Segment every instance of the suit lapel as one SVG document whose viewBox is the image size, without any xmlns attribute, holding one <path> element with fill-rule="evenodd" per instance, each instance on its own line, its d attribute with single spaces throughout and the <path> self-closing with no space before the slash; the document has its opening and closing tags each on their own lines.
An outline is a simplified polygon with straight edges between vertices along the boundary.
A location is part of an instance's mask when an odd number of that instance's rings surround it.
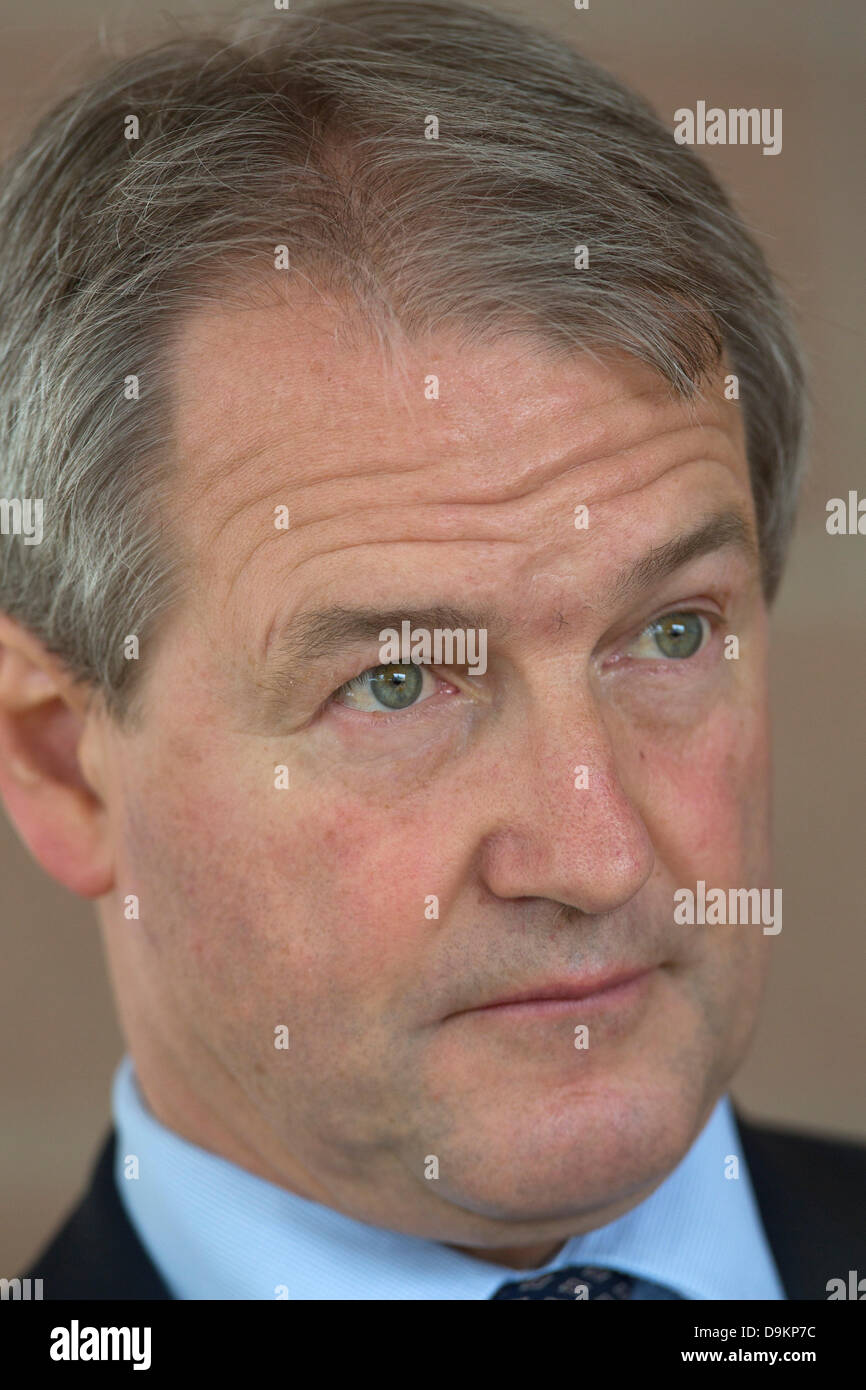
<svg viewBox="0 0 866 1390">
<path fill-rule="evenodd" d="M 43 1279 L 43 1299 L 138 1300 L 170 1300 L 172 1296 L 141 1243 L 125 1212 L 114 1181 L 115 1134 L 111 1131 L 102 1147 L 86 1195 L 60 1231 L 23 1277 Z"/>
<path fill-rule="evenodd" d="M 847 1279 L 849 1269 L 866 1272 L 866 1218 L 864 1214 L 864 1191 L 866 1184 L 866 1148 L 848 1142 L 754 1125 L 735 1112 L 743 1149 L 766 1233 L 789 1300 L 827 1300 L 827 1282 L 836 1278 Z"/>
</svg>

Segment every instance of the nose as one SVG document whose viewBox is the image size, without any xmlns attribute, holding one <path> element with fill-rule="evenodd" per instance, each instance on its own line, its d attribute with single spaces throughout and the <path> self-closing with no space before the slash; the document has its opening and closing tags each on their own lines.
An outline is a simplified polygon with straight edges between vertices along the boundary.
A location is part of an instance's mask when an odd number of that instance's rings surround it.
<svg viewBox="0 0 866 1390">
<path fill-rule="evenodd" d="M 624 905 L 640 890 L 652 873 L 656 854 L 645 821 L 624 788 L 613 740 L 591 691 L 576 701 L 573 693 L 553 712 L 548 701 L 543 712 L 532 713 L 528 724 L 508 738 L 508 759 L 498 762 L 496 776 L 488 786 L 486 800 L 488 824 L 481 838 L 480 871 L 490 891 L 502 899 L 530 897 L 554 900 L 588 914 L 606 914 Z M 630 762 L 620 748 L 620 763 Z"/>
</svg>

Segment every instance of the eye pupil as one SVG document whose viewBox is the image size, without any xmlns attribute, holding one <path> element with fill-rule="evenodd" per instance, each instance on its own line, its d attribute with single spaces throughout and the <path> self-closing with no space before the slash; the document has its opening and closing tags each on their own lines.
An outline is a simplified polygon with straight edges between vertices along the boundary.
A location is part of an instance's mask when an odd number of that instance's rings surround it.
<svg viewBox="0 0 866 1390">
<path fill-rule="evenodd" d="M 422 688 L 422 673 L 416 665 L 395 665 L 375 667 L 369 678 L 369 688 L 375 699 L 387 709 L 402 709 L 411 705 L 420 693 Z"/>
<path fill-rule="evenodd" d="M 666 656 L 676 658 L 690 657 L 700 648 L 703 638 L 703 625 L 699 615 L 678 613 L 665 616 L 652 625 L 653 637 L 660 651 Z"/>
</svg>

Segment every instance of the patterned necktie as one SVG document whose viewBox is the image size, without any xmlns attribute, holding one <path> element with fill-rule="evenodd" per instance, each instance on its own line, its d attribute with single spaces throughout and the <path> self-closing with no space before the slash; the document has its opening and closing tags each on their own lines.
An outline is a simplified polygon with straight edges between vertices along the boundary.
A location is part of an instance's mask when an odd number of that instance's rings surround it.
<svg viewBox="0 0 866 1390">
<path fill-rule="evenodd" d="M 632 1276 L 622 1274 L 616 1271 L 594 1267 L 568 1266 L 532 1278 L 503 1284 L 492 1296 L 492 1300 L 630 1300 L 635 1280 Z"/>
</svg>

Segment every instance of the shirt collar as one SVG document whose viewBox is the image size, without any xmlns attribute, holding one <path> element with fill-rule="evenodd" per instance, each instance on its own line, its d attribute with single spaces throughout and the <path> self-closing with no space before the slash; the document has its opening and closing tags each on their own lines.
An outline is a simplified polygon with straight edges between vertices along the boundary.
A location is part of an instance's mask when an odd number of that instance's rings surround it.
<svg viewBox="0 0 866 1390">
<path fill-rule="evenodd" d="M 175 1298 L 214 1300 L 486 1300 L 505 1282 L 571 1264 L 608 1266 L 669 1289 L 688 1299 L 780 1299 L 784 1294 L 760 1220 L 730 1102 L 724 1096 L 683 1160 L 648 1198 L 611 1224 L 569 1240 L 553 1261 L 532 1271 L 515 1271 L 468 1256 L 436 1242 L 371 1226 L 274 1185 L 191 1143 L 162 1125 L 149 1110 L 137 1083 L 131 1058 L 126 1056 L 115 1073 L 111 1099 L 117 1135 L 115 1178 L 127 1215 Z"/>
</svg>

